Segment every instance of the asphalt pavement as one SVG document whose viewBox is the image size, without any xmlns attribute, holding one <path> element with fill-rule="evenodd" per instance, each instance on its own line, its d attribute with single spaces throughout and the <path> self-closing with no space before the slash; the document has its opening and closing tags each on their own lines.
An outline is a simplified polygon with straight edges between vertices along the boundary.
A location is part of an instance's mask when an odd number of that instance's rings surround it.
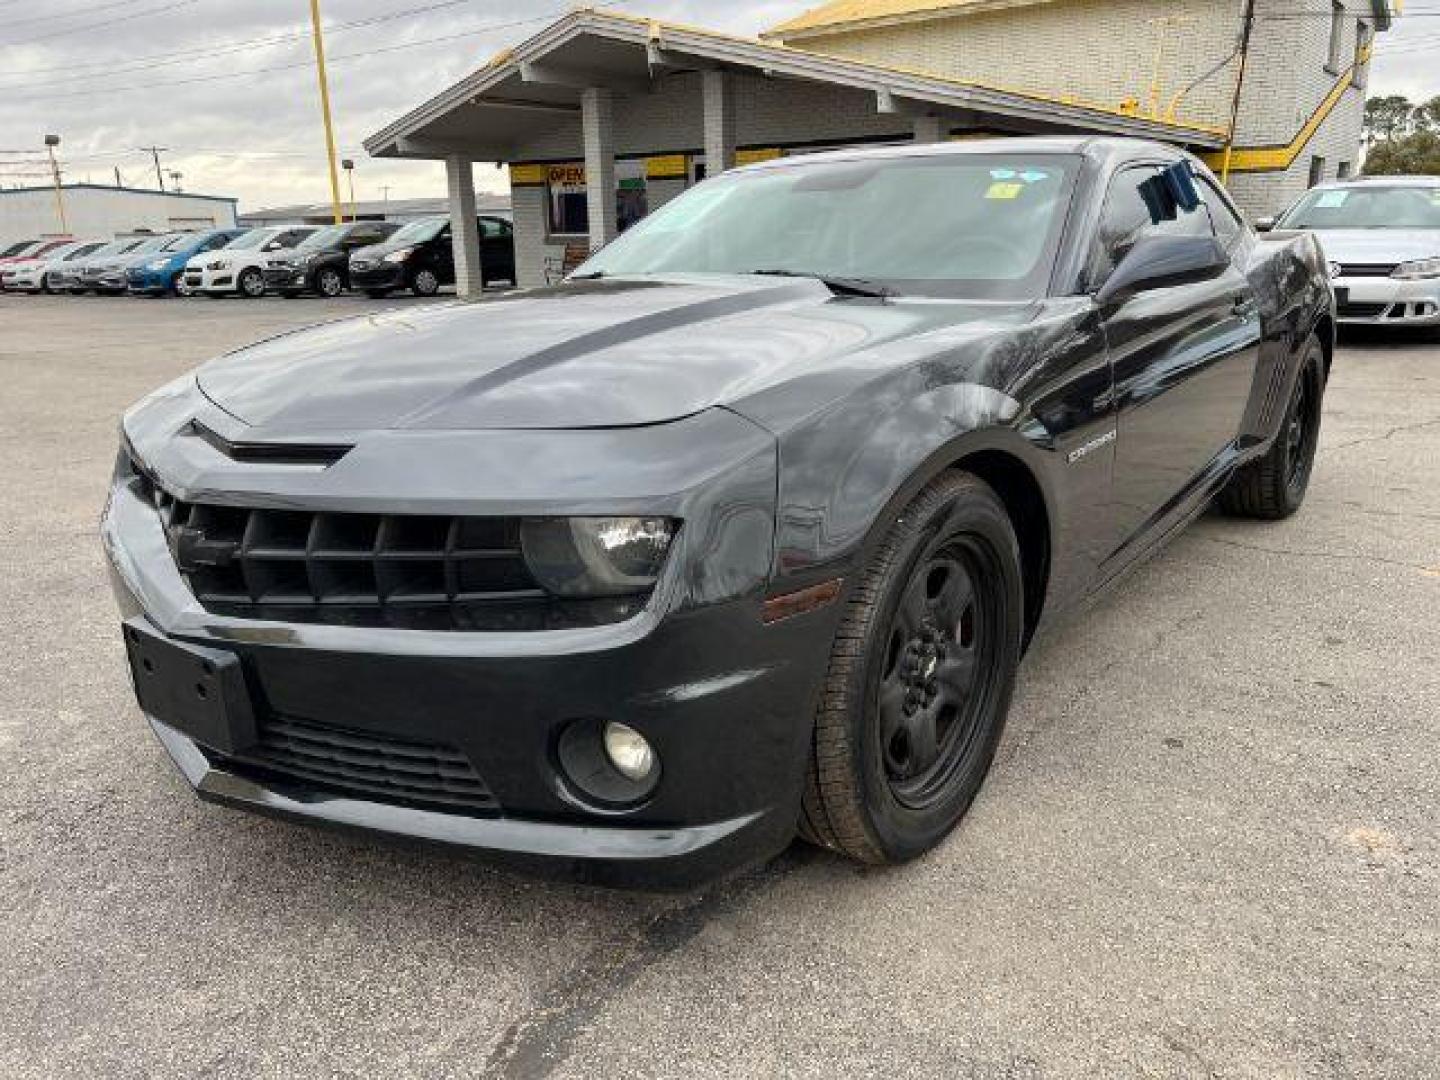
<svg viewBox="0 0 1440 1080">
<path fill-rule="evenodd" d="M 1319 460 L 1306 507 L 1287 523 L 1257 524 L 1208 515 L 1111 594 L 1040 641 L 1026 662 L 996 767 L 967 820 L 937 852 L 902 869 L 868 870 L 798 845 L 774 864 L 692 896 L 641 896 L 535 881 L 463 858 L 263 819 L 197 802 L 149 733 L 132 702 L 96 531 L 124 406 L 218 351 L 310 322 L 414 301 L 158 301 L 0 296 L 0 634 L 0 1075 L 7 1077 L 313 1076 L 678 1077 L 1437 1077 L 1440 1066 L 1440 345 L 1372 336 L 1342 343 L 1327 397 Z"/>
</svg>

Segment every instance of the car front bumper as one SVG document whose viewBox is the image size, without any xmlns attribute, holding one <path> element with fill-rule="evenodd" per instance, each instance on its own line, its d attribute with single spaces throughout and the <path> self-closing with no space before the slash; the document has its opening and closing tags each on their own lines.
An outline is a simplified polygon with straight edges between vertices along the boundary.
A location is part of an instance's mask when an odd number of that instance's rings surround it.
<svg viewBox="0 0 1440 1080">
<path fill-rule="evenodd" d="M 1404 280 L 1387 277 L 1342 277 L 1332 280 L 1337 293 L 1337 319 L 1343 324 L 1440 327 L 1440 278 Z"/>
<path fill-rule="evenodd" d="M 349 263 L 349 278 L 352 288 L 361 290 L 372 289 L 391 289 L 405 287 L 405 265 L 378 260 L 361 264 L 354 262 Z"/>
<path fill-rule="evenodd" d="M 458 749 L 494 797 L 493 811 L 460 812 L 343 791 L 255 768 L 149 716 L 155 733 L 201 798 L 256 811 L 474 849 L 549 875 L 627 886 L 683 889 L 771 857 L 793 839 L 808 752 L 811 718 L 834 628 L 834 611 L 824 610 L 766 625 L 759 590 L 705 605 L 679 604 L 664 582 L 644 612 L 621 623 L 569 630 L 473 633 L 270 622 L 211 614 L 199 606 L 176 566 L 156 513 L 129 481 L 114 484 L 101 529 L 122 616 L 142 619 L 167 639 L 237 655 L 261 726 L 272 716 L 329 728 Z M 555 752 L 561 732 L 574 720 L 620 720 L 645 734 L 662 763 L 659 785 L 641 806 L 626 811 L 596 805 L 569 782 Z"/>
<path fill-rule="evenodd" d="M 0 273 L 0 287 L 8 291 L 38 291 L 43 271 L 27 268 L 25 269 L 8 269 Z"/>
<path fill-rule="evenodd" d="M 187 266 L 182 276 L 183 285 L 190 293 L 205 292 L 229 292 L 234 290 L 236 281 L 236 271 L 229 266 L 219 269 L 211 269 L 207 267 L 199 267 Z"/>
<path fill-rule="evenodd" d="M 155 271 L 144 268 L 136 269 L 132 268 L 125 273 L 125 284 L 128 292 L 145 294 L 170 292 L 175 286 L 179 275 L 172 271 Z"/>
<path fill-rule="evenodd" d="M 264 278 L 267 288 L 280 291 L 305 291 L 312 288 L 309 271 L 304 268 L 283 266 L 279 267 L 265 267 Z"/>
</svg>

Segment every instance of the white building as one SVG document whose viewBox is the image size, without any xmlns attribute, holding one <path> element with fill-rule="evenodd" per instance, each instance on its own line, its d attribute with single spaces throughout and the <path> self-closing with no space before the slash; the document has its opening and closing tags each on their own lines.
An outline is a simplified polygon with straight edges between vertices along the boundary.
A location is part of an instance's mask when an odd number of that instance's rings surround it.
<svg viewBox="0 0 1440 1080">
<path fill-rule="evenodd" d="M 222 197 L 78 183 L 62 185 L 64 226 L 53 185 L 0 190 L 0 246 L 31 238 L 68 234 L 79 237 L 104 237 L 144 230 L 156 232 L 232 227 L 236 224 L 236 198 Z"/>
</svg>

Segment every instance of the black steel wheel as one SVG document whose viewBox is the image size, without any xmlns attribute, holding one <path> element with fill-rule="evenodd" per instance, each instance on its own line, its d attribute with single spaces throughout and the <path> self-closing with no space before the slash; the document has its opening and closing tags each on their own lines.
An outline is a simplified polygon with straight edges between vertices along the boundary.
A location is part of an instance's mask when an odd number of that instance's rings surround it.
<svg viewBox="0 0 1440 1080">
<path fill-rule="evenodd" d="M 239 294 L 248 299 L 256 299 L 264 296 L 266 289 L 263 272 L 257 268 L 251 267 L 242 271 L 236 279 L 236 289 Z"/>
<path fill-rule="evenodd" d="M 1275 438 L 1264 455 L 1238 470 L 1220 494 L 1219 501 L 1222 508 L 1231 515 L 1274 520 L 1290 516 L 1302 505 L 1312 473 L 1319 437 L 1325 380 L 1324 353 L 1319 339 L 1312 334 L 1303 347 L 1295 380 Z"/>
<path fill-rule="evenodd" d="M 899 862 L 920 855 L 942 840 L 964 816 L 989 769 L 1007 714 L 1020 652 L 1023 602 L 1019 547 L 1004 505 L 987 485 L 966 473 L 952 472 L 934 481 L 900 515 L 852 590 L 833 649 L 815 735 L 801 823 L 804 837 L 869 863 Z"/>
<path fill-rule="evenodd" d="M 315 279 L 317 291 L 326 298 L 336 298 L 344 291 L 345 286 L 343 277 L 339 271 L 333 268 L 327 267 L 318 272 Z"/>
</svg>

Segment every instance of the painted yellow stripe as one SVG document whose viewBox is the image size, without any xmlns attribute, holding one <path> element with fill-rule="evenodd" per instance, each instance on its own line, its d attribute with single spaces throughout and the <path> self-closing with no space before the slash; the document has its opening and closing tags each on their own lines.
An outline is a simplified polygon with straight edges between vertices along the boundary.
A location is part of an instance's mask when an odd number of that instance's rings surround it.
<svg viewBox="0 0 1440 1080">
<path fill-rule="evenodd" d="M 753 164 L 778 159 L 783 155 L 779 148 L 757 148 L 736 150 L 735 161 L 736 166 Z"/>
<path fill-rule="evenodd" d="M 1338 77 L 1335 84 L 1290 143 L 1281 146 L 1237 147 L 1230 152 L 1229 172 L 1255 172 L 1284 171 L 1292 165 L 1350 88 L 1354 64 Z M 1224 165 L 1225 151 L 1221 150 L 1201 155 L 1202 160 L 1213 170 L 1220 170 Z M 1360 62 L 1368 62 L 1371 50 L 1368 46 Z"/>
</svg>

